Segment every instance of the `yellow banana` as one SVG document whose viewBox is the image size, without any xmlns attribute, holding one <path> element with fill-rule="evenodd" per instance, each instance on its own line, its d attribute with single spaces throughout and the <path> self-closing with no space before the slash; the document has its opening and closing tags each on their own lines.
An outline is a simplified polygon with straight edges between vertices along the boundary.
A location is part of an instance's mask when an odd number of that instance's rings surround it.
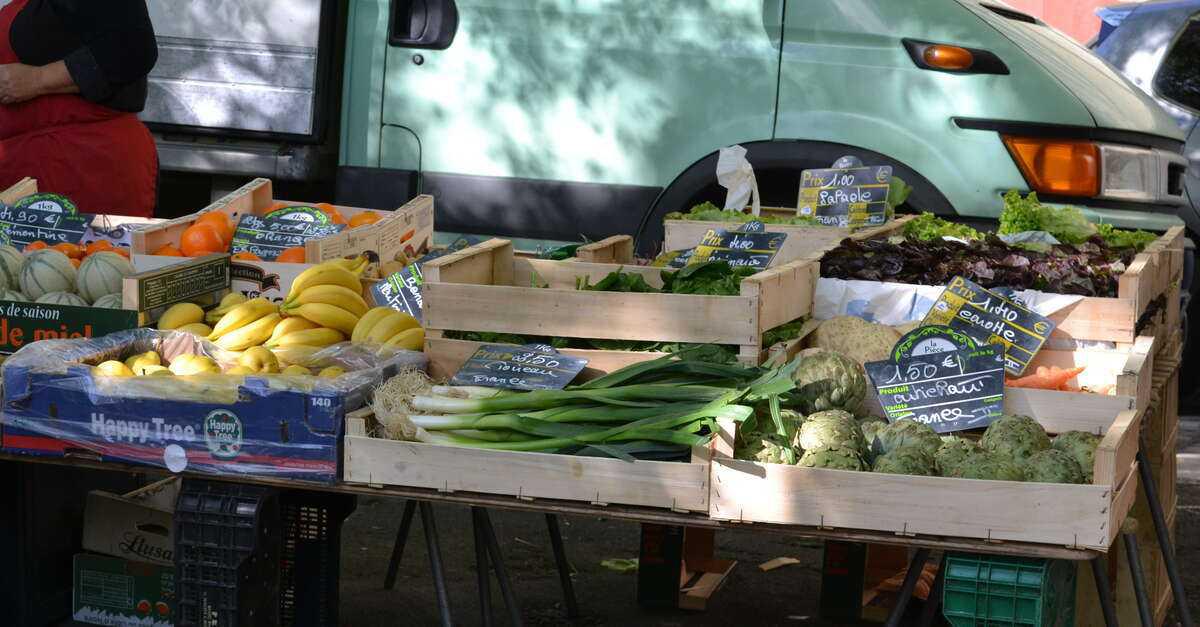
<svg viewBox="0 0 1200 627">
<path fill-rule="evenodd" d="M 351 290 L 341 285 L 326 284 L 322 285 L 315 285 L 306 289 L 298 295 L 296 299 L 284 307 L 285 310 L 306 304 L 319 303 L 334 305 L 342 308 L 360 317 L 368 311 L 369 307 L 361 295 L 361 290 Z"/>
<path fill-rule="evenodd" d="M 419 323 L 411 316 L 405 313 L 398 311 L 393 311 L 393 313 L 380 321 L 369 333 L 364 341 L 371 343 L 382 344 L 397 334 L 403 331 L 415 328 L 419 328 Z"/>
<path fill-rule="evenodd" d="M 352 334 L 355 326 L 359 321 L 359 317 L 347 310 L 337 306 L 320 303 L 303 304 L 288 311 L 290 314 L 303 317 L 324 327 L 338 330 L 347 335 Z"/>
<path fill-rule="evenodd" d="M 416 351 L 423 350 L 424 344 L 424 329 L 419 327 L 404 330 L 398 333 L 383 343 L 382 349 L 391 348 Z"/>
<path fill-rule="evenodd" d="M 226 313 L 218 310 L 211 310 L 205 314 L 204 321 L 206 323 L 209 325 L 213 325 L 217 323 Z"/>
<path fill-rule="evenodd" d="M 249 324 L 228 333 L 216 340 L 216 345 L 226 350 L 241 351 L 253 346 L 257 346 L 268 340 L 275 327 L 282 319 L 281 315 L 277 313 L 271 313 Z"/>
<path fill-rule="evenodd" d="M 298 331 L 319 328 L 318 325 L 304 318 L 296 316 L 286 318 L 276 326 L 271 336 L 266 343 L 269 347 L 278 339 L 288 334 Z"/>
<path fill-rule="evenodd" d="M 318 327 L 317 328 L 294 331 L 268 341 L 266 345 L 270 348 L 296 346 L 325 347 L 345 340 L 345 334 L 335 329 Z"/>
<path fill-rule="evenodd" d="M 303 271 L 293 282 L 287 298 L 284 304 L 289 304 L 308 288 L 317 285 L 339 285 L 358 292 L 362 289 L 359 275 L 352 271 L 330 262 L 326 262 Z"/>
<path fill-rule="evenodd" d="M 356 342 L 363 342 L 369 334 L 373 327 L 396 310 L 385 306 L 379 306 L 371 309 L 362 315 L 351 336 L 351 341 Z"/>
<path fill-rule="evenodd" d="M 333 264 L 360 275 L 371 262 L 364 254 L 356 257 L 347 259 L 338 259 L 329 261 L 324 263 Z"/>
<path fill-rule="evenodd" d="M 172 330 L 188 324 L 199 322 L 203 319 L 205 315 L 204 311 L 200 306 L 193 303 L 188 302 L 174 304 L 166 310 L 160 318 L 157 326 L 159 330 Z"/>
<path fill-rule="evenodd" d="M 231 332 L 235 331 L 277 311 L 277 306 L 264 298 L 257 298 L 236 306 L 227 313 L 214 325 L 213 330 L 208 339 L 214 341 Z"/>
</svg>

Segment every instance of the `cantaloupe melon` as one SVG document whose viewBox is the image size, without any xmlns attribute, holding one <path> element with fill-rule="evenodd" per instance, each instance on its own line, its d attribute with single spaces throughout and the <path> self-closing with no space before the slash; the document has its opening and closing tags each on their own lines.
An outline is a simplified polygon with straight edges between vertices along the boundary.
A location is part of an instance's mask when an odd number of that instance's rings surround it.
<svg viewBox="0 0 1200 627">
<path fill-rule="evenodd" d="M 122 279 L 135 273 L 131 263 L 119 254 L 108 252 L 97 252 L 84 259 L 78 270 L 75 282 L 77 292 L 81 297 L 89 302 L 94 302 L 104 296 L 122 292 Z"/>
<path fill-rule="evenodd" d="M 76 294 L 68 292 L 57 291 L 59 292 L 50 292 L 39 297 L 35 302 L 41 304 L 48 304 L 65 305 L 85 307 L 89 306 L 89 303 Z"/>
<path fill-rule="evenodd" d="M 0 274 L 3 278 L 4 285 L 4 289 L 15 290 L 19 289 L 20 285 L 19 280 L 20 274 L 25 258 L 23 254 L 13 246 L 7 245 L 0 245 Z"/>
<path fill-rule="evenodd" d="M 28 299 L 21 292 L 13 290 L 5 290 L 0 293 L 0 301 L 28 302 Z"/>
<path fill-rule="evenodd" d="M 91 304 L 92 306 L 98 308 L 119 309 L 123 309 L 123 299 L 122 294 L 118 292 L 118 293 L 106 295 L 101 297 Z"/>
<path fill-rule="evenodd" d="M 66 255 L 56 250 L 44 249 L 32 252 L 26 256 L 20 277 L 21 290 L 26 296 L 35 300 L 50 292 L 73 292 L 75 288 L 76 269 Z"/>
</svg>

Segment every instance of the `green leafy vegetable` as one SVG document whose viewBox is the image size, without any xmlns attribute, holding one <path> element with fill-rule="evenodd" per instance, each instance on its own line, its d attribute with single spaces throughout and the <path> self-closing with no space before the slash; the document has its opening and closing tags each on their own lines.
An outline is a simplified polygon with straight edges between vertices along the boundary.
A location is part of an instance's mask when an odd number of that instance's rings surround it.
<svg viewBox="0 0 1200 627">
<path fill-rule="evenodd" d="M 663 292 L 678 294 L 688 294 L 730 296 L 740 295 L 741 280 L 755 274 L 758 270 L 747 267 L 733 267 L 724 261 L 710 261 L 687 266 L 677 271 L 662 271 Z"/>
<path fill-rule="evenodd" d="M 1158 238 L 1157 234 L 1141 230 L 1132 231 L 1116 229 L 1111 224 L 1101 223 L 1095 225 L 1098 232 L 1108 246 L 1115 248 L 1133 248 L 1139 252 Z"/>
<path fill-rule="evenodd" d="M 628 273 L 617 270 L 607 275 L 594 285 L 590 283 L 590 279 L 586 276 L 576 278 L 577 290 L 635 293 L 656 293 L 660 291 L 647 283 L 641 274 Z"/>
<path fill-rule="evenodd" d="M 693 207 L 689 212 L 670 212 L 664 218 L 670 220 L 708 221 L 738 223 L 744 223 L 757 220 L 766 224 L 799 225 L 821 226 L 814 218 L 803 216 L 783 216 L 764 213 L 757 217 L 746 211 L 723 210 L 712 203 L 707 201 Z"/>
<path fill-rule="evenodd" d="M 983 238 L 983 234 L 971 227 L 966 225 L 953 223 L 928 212 L 924 212 L 904 225 L 904 233 L 906 237 L 925 241 L 937 239 L 948 236 L 970 241 Z"/>
<path fill-rule="evenodd" d="M 1032 192 L 1023 199 L 1016 190 L 1010 190 L 1004 197 L 1004 208 L 1000 216 L 998 233 L 1002 235 L 1031 231 L 1044 231 L 1049 233 L 1061 242 L 1071 244 L 1081 244 L 1097 233 L 1097 227 L 1089 222 L 1080 209 L 1073 207 L 1055 207 L 1042 204 L 1038 199 L 1036 193 Z"/>
</svg>

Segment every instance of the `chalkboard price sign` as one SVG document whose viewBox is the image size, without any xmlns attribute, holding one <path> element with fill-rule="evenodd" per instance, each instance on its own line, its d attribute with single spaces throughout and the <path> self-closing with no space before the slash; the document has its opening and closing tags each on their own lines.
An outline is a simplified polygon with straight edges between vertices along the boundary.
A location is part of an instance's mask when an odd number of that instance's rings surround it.
<svg viewBox="0 0 1200 627">
<path fill-rule="evenodd" d="M 294 206 L 274 211 L 262 217 L 251 215 L 243 215 L 239 221 L 232 240 L 231 253 L 248 252 L 255 254 L 264 261 L 274 261 L 285 249 L 304 246 L 309 239 L 321 238 L 338 233 L 345 229 L 346 225 L 333 223 L 329 216 L 316 207 Z"/>
<path fill-rule="evenodd" d="M 13 207 L 0 205 L 0 238 L 10 245 L 21 248 L 35 241 L 43 241 L 50 245 L 61 243 L 79 243 L 95 216 L 78 213 L 75 204 L 67 198 L 57 194 L 41 193 L 23 197 Z"/>
<path fill-rule="evenodd" d="M 422 312 L 423 304 L 421 292 L 423 277 L 418 264 L 414 263 L 378 282 L 372 286 L 370 293 L 376 306 L 386 306 L 409 314 L 418 320 L 422 320 Z"/>
<path fill-rule="evenodd" d="M 897 361 L 868 362 L 864 367 L 876 388 L 881 404 L 890 420 L 910 419 L 927 424 L 940 433 L 984 427 L 1001 414 L 1003 406 L 1004 376 L 1004 357 L 1002 347 L 994 344 L 976 348 L 914 356 Z"/>
<path fill-rule="evenodd" d="M 887 219 L 887 200 L 892 173 L 892 166 L 868 166 L 862 167 L 803 170 L 801 176 L 801 183 L 797 207 L 797 215 L 812 217 L 823 225 L 844 228 L 883 225 Z"/>
<path fill-rule="evenodd" d="M 993 291 L 988 290 L 960 276 L 954 278 L 931 308 L 923 323 L 946 325 L 959 332 L 970 335 L 983 343 L 1002 343 L 1005 348 L 1005 369 L 1014 376 L 1020 376 L 1056 326 L 1054 322 Z"/>
<path fill-rule="evenodd" d="M 563 389 L 580 373 L 587 364 L 587 360 L 563 355 L 545 345 L 488 345 L 481 346 L 471 358 L 467 360 L 451 380 L 451 385 L 469 385 L 529 391 Z"/>
<path fill-rule="evenodd" d="M 712 261 L 726 261 L 730 266 L 763 269 L 768 267 L 782 247 L 788 234 L 766 232 L 763 222 L 753 221 L 747 223 L 737 230 L 709 229 L 700 242 L 695 248 L 674 258 L 669 265 L 676 268 Z"/>
</svg>

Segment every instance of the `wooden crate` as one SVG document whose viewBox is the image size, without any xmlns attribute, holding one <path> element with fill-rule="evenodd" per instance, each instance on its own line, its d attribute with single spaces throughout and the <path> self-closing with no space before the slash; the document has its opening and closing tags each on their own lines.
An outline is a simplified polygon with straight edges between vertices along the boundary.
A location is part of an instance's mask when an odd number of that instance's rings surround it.
<svg viewBox="0 0 1200 627">
<path fill-rule="evenodd" d="M 1126 270 L 1119 277 L 1117 298 L 1087 297 L 1048 316 L 1057 324 L 1053 337 L 1063 339 L 1133 343 L 1138 335 L 1153 334 L 1164 339 L 1179 327 L 1178 297 L 1183 265 L 1184 226 L 1170 229 L 1135 257 Z M 865 232 L 854 235 L 854 239 L 873 239 L 881 235 L 870 236 Z M 1148 333 L 1145 328 L 1153 325 L 1162 329 L 1157 333 Z M 1151 315 L 1151 307 L 1156 301 L 1162 304 L 1156 304 L 1157 314 Z"/>
<path fill-rule="evenodd" d="M 628 264 L 634 262 L 633 238 L 628 235 L 616 235 L 608 238 L 581 246 L 576 251 L 574 260 L 596 263 Z"/>
<path fill-rule="evenodd" d="M 779 264 L 797 259 L 818 256 L 835 247 L 846 238 L 859 239 L 869 239 L 899 234 L 904 224 L 916 216 L 897 216 L 897 218 L 881 226 L 855 230 L 840 228 L 819 226 L 768 224 L 767 231 L 788 234 L 782 248 L 777 255 L 774 263 Z M 727 222 L 680 220 L 664 220 L 664 251 L 682 250 L 695 247 L 710 229 L 736 229 L 740 224 Z M 782 217 L 795 217 L 796 209 L 772 208 L 763 207 L 762 215 L 776 215 Z"/>
<path fill-rule="evenodd" d="M 577 278 L 587 276 L 594 283 L 617 269 L 642 275 L 650 285 L 661 286 L 660 268 L 516 258 L 509 240 L 494 239 L 431 261 L 424 266 L 423 315 L 432 375 L 452 374 L 478 344 L 444 339 L 444 331 L 462 331 L 509 333 L 517 335 L 738 345 L 740 362 L 759 363 L 769 355 L 762 343 L 763 332 L 808 315 L 819 270 L 816 261 L 800 260 L 760 272 L 742 281 L 740 296 L 724 296 L 580 291 L 575 289 Z M 592 368 L 606 371 L 638 361 L 662 356 L 657 353 L 587 350 L 563 352 L 588 358 Z"/>
<path fill-rule="evenodd" d="M 12 205 L 21 199 L 25 197 L 38 192 L 38 184 L 35 178 L 26 177 L 10 187 L 0 192 L 0 203 Z"/>
<path fill-rule="evenodd" d="M 1073 381 L 1078 385 L 1095 389 L 1106 386 L 1114 386 L 1114 394 L 1005 387 L 1005 413 L 1036 416 L 1059 414 L 1062 407 L 1072 407 L 1072 412 L 1059 417 L 1060 425 L 1075 424 L 1078 429 L 1102 433 L 1096 430 L 1105 425 L 1105 418 L 1111 416 L 1115 401 L 1121 409 L 1146 409 L 1150 403 L 1157 344 L 1153 337 L 1141 336 L 1129 348 L 1122 350 L 1084 349 L 1076 350 L 1043 349 L 1037 353 L 1029 368 L 1057 366 L 1061 368 L 1086 367 Z"/>
<path fill-rule="evenodd" d="M 368 252 L 377 254 L 381 260 L 391 260 L 401 251 L 412 257 L 430 248 L 434 229 L 434 209 L 432 196 L 420 195 L 393 211 L 378 211 L 385 216 L 376 223 L 342 231 L 334 235 L 306 242 L 305 248 L 307 263 L 287 263 L 234 260 L 234 287 L 248 296 L 265 296 L 274 300 L 281 300 L 297 275 L 318 262 Z M 134 232 L 132 246 L 135 267 L 142 272 L 178 262 L 180 258 L 155 256 L 154 251 L 167 244 L 178 245 L 180 236 L 202 214 L 217 211 L 225 213 L 235 225 L 243 215 L 262 215 L 276 202 L 271 181 L 260 177 L 196 213 L 171 220 Z M 369 210 L 355 207 L 335 206 L 347 220 L 357 214 Z"/>
<path fill-rule="evenodd" d="M 1038 543 L 1108 551 L 1137 493 L 1136 453 L 1138 444 L 1139 411 L 1114 409 L 1107 420 L 1093 425 L 1106 433 L 1096 453 L 1093 485 L 1048 484 L 880 474 L 750 462 L 732 458 L 735 426 L 723 424 L 714 449 L 709 517 L 721 520 L 881 531 L 907 536 L 943 536 Z M 1055 415 L 1035 416 L 1051 433 L 1078 427 L 1064 406 Z"/>
<path fill-rule="evenodd" d="M 523 500 L 548 499 L 585 502 L 596 505 L 620 504 L 668 509 L 683 512 L 705 512 L 708 508 L 710 447 L 696 447 L 689 462 L 641 461 L 629 462 L 616 459 L 539 453 L 483 450 L 372 438 L 373 417 L 368 410 L 348 415 L 344 447 L 344 482 L 371 485 L 390 485 L 430 489 L 448 493 L 459 492 L 506 495 Z"/>
</svg>

